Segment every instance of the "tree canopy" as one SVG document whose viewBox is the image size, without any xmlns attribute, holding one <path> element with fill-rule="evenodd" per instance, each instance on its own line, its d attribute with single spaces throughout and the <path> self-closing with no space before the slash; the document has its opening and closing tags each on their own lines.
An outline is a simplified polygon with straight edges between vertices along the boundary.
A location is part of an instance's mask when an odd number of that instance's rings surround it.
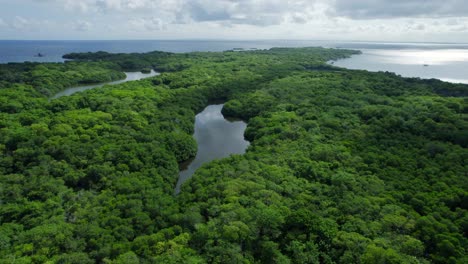
<svg viewBox="0 0 468 264">
<path fill-rule="evenodd" d="M 0 67 L 0 263 L 467 263 L 467 233 L 468 86 L 415 78 L 403 78 L 392 73 L 349 70 L 328 65 L 326 61 L 349 57 L 357 51 L 317 48 L 274 48 L 270 50 L 180 53 L 113 54 L 104 52 L 65 55 L 74 62 L 5 64 Z M 193 178 L 184 184 L 179 195 L 174 196 L 180 163 L 194 156 L 197 148 L 192 135 L 195 115 L 214 100 L 225 100 L 223 115 L 244 119 L 248 125 L 244 136 L 252 143 L 245 154 L 209 162 L 196 171 Z M 120 79 L 124 70 L 142 70 L 155 69 L 163 73 L 152 78 L 99 88 L 52 100 L 47 96 L 75 84 Z"/>
</svg>

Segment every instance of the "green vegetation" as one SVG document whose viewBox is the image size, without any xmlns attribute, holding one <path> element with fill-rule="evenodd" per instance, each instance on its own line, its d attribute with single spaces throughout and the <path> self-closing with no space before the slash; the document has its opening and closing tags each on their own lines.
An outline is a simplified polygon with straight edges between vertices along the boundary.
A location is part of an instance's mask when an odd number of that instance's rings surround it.
<svg viewBox="0 0 468 264">
<path fill-rule="evenodd" d="M 46 96 L 50 96 L 68 87 L 90 84 L 107 82 L 126 78 L 119 65 L 107 62 L 86 62 L 46 63 L 30 63 L 18 63 L 0 64 L 0 88 L 10 87 L 13 84 L 19 83 L 33 86 L 37 91 Z"/>
<path fill-rule="evenodd" d="M 467 210 L 468 109 L 467 86 L 413 78 L 403 78 L 393 74 L 346 70 L 325 64 L 328 60 L 349 57 L 354 51 L 317 48 L 275 49 L 261 51 L 173 54 L 158 52 L 143 54 L 111 54 L 102 52 L 66 55 L 79 61 L 64 64 L 39 64 L 33 66 L 86 68 L 90 65 L 115 67 L 116 72 L 133 64 L 134 69 L 155 68 L 164 73 L 156 77 L 97 89 L 49 101 L 29 72 L 16 79 L 1 78 L 0 91 L 0 263 L 395 263 L 466 263 L 468 217 Z M 252 142 L 247 153 L 205 164 L 183 187 L 179 196 L 172 195 L 178 176 L 178 163 L 195 155 L 197 146 L 192 137 L 195 114 L 203 109 L 212 100 L 226 100 L 223 114 L 245 119 L 249 123 L 245 135 Z M 2 72 L 14 72 L 28 64 L 1 65 Z"/>
<path fill-rule="evenodd" d="M 140 71 L 145 68 L 153 68 L 157 66 L 156 62 L 160 62 L 162 58 L 167 58 L 172 57 L 172 54 L 164 52 L 156 51 L 148 53 L 136 53 L 126 54 L 124 53 L 114 54 L 101 51 L 94 53 L 72 53 L 64 55 L 63 58 L 72 60 L 85 62 L 88 61 L 105 61 L 114 63 L 126 71 Z"/>
<path fill-rule="evenodd" d="M 147 74 L 151 73 L 151 69 L 149 68 L 143 68 L 141 71 L 141 73 L 143 73 Z"/>
</svg>

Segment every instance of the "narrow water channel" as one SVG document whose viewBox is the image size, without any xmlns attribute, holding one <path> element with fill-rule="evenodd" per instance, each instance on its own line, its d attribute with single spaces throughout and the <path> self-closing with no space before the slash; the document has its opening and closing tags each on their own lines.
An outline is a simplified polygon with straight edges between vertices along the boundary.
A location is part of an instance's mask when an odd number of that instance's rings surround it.
<svg viewBox="0 0 468 264">
<path fill-rule="evenodd" d="M 159 73 L 154 71 L 152 69 L 150 73 L 132 72 L 125 72 L 126 76 L 126 78 L 121 80 L 110 82 L 96 84 L 81 86 L 71 87 L 59 92 L 50 98 L 51 99 L 55 99 L 64 96 L 68 96 L 78 92 L 101 87 L 105 85 L 110 85 L 123 83 L 125 82 L 138 80 L 151 77 L 154 76 L 159 75 Z"/>
<path fill-rule="evenodd" d="M 185 164 L 181 165 L 178 182 L 175 189 L 177 195 L 180 191 L 181 185 L 190 178 L 196 170 L 205 163 L 217 159 L 227 157 L 232 154 L 244 154 L 250 143 L 244 139 L 244 134 L 247 124 L 242 121 L 230 121 L 224 118 L 221 112 L 224 104 L 210 105 L 197 115 L 196 114 L 194 137 L 198 145 L 198 150 L 195 158 Z"/>
</svg>

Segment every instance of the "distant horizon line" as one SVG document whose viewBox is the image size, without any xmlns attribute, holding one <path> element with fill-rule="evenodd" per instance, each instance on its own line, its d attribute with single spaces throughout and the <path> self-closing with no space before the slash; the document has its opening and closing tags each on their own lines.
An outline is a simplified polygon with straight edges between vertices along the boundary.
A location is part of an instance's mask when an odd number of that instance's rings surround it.
<svg viewBox="0 0 468 264">
<path fill-rule="evenodd" d="M 201 38 L 188 38 L 186 39 L 0 39 L 0 42 L 20 41 L 29 42 L 51 41 L 76 42 L 93 42 L 100 41 L 104 42 L 111 41 L 162 41 L 160 42 L 169 41 L 211 41 L 215 42 L 219 41 L 230 42 L 257 42 L 280 41 L 306 41 L 329 42 L 342 42 L 361 43 L 402 44 L 421 44 L 464 45 L 468 45 L 468 42 L 453 42 L 417 41 L 395 41 L 373 40 L 352 40 L 322 39 L 213 39 L 209 38 L 205 39 Z"/>
</svg>

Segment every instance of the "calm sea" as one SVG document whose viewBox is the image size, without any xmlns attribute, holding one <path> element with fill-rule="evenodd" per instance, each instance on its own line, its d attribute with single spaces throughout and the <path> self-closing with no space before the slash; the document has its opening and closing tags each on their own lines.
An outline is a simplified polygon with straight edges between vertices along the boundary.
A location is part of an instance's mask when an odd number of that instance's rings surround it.
<svg viewBox="0 0 468 264">
<path fill-rule="evenodd" d="M 145 52 L 157 50 L 172 52 L 209 51 L 221 51 L 236 48 L 255 49 L 267 49 L 273 47 L 293 47 L 316 46 L 335 48 L 359 49 L 364 53 L 348 59 L 337 61 L 335 65 L 353 69 L 363 69 L 373 71 L 391 71 L 406 77 L 438 78 L 446 81 L 468 83 L 468 44 L 416 43 L 353 42 L 327 41 L 299 41 L 295 40 L 259 41 L 205 41 L 201 40 L 169 41 L 143 40 L 112 41 L 4 41 L 0 41 L 0 63 L 32 61 L 45 62 L 63 62 L 62 55 L 71 52 L 93 52 L 97 51 L 120 52 L 128 53 L 133 52 Z M 39 52 L 44 56 L 38 57 Z"/>
</svg>

